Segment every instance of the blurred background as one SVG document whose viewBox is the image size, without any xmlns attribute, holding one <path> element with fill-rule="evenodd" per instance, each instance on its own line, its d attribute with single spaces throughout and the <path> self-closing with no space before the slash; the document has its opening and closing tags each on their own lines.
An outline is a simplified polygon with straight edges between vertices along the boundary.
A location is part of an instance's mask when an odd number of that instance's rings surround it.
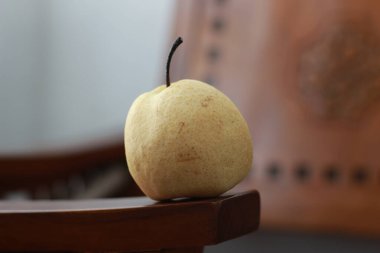
<svg viewBox="0 0 380 253">
<path fill-rule="evenodd" d="M 250 176 L 236 189 L 259 188 L 262 200 L 262 224 L 259 232 L 215 246 L 206 247 L 205 252 L 380 252 L 380 161 L 378 153 L 380 149 L 380 19 L 377 14 L 380 4 L 375 1 L 333 0 L 329 1 L 273 0 L 208 0 L 196 1 L 154 0 L 96 1 L 0 0 L 0 196 L 5 199 L 51 199 L 115 197 L 142 195 L 128 173 L 124 156 L 123 137 L 124 122 L 130 105 L 137 96 L 163 83 L 168 51 L 176 36 L 183 36 L 184 42 L 176 53 L 172 67 L 172 80 L 190 78 L 206 81 L 226 93 L 237 105 L 248 122 L 254 140 L 254 163 Z"/>
<path fill-rule="evenodd" d="M 69 145 L 122 133 L 126 115 L 131 104 L 138 95 L 160 84 L 165 72 L 166 45 L 170 42 L 171 27 L 174 20 L 174 1 L 107 1 L 14 1 L 0 0 L 0 81 L 1 85 L 0 100 L 1 129 L 0 134 L 0 149 L 1 153 L 12 152 L 21 152 L 54 146 Z"/>
</svg>

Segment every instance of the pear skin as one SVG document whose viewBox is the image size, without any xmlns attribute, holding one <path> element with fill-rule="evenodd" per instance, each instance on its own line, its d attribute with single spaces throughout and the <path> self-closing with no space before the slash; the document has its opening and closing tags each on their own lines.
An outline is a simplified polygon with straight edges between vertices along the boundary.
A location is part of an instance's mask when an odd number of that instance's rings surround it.
<svg viewBox="0 0 380 253">
<path fill-rule="evenodd" d="M 130 173 L 137 184 L 146 195 L 155 200 L 163 200 L 184 197 L 215 197 L 229 190 L 242 180 L 248 173 L 252 165 L 253 149 L 249 129 L 245 120 L 237 108 L 230 99 L 217 89 L 205 83 L 194 80 L 182 80 L 171 84 L 168 88 L 163 85 L 138 97 L 131 106 L 126 120 L 124 137 L 127 161 Z"/>
</svg>

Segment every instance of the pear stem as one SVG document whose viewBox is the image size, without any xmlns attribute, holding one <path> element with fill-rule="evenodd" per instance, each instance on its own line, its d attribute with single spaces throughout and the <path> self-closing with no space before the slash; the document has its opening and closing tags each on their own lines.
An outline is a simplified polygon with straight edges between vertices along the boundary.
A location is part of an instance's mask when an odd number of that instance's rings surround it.
<svg viewBox="0 0 380 253">
<path fill-rule="evenodd" d="M 178 37 L 175 42 L 174 42 L 169 54 L 166 67 L 166 87 L 169 87 L 171 82 L 170 81 L 170 73 L 169 73 L 171 61 L 173 55 L 175 51 L 178 47 L 183 41 L 181 37 Z"/>
</svg>

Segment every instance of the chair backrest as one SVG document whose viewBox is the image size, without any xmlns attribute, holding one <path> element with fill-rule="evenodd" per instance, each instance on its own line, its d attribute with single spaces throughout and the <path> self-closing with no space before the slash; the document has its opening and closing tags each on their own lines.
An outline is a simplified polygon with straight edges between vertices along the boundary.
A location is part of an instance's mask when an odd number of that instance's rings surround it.
<svg viewBox="0 0 380 253">
<path fill-rule="evenodd" d="M 123 139 L 122 136 L 119 138 L 112 138 L 105 142 L 98 142 L 90 144 L 73 147 L 67 147 L 54 150 L 46 150 L 24 154 L 6 155 L 0 155 L 0 197 L 14 197 L 18 194 L 22 194 L 25 198 L 36 199 L 62 199 L 108 197 L 121 195 L 126 196 L 140 194 L 129 174 L 125 158 Z"/>
<path fill-rule="evenodd" d="M 206 1 L 182 1 L 178 4 L 174 38 L 181 35 L 185 42 L 177 52 L 172 67 L 172 80 L 187 78 L 205 80 L 224 92 L 236 103 L 249 123 L 254 142 L 254 163 L 250 184 L 259 189 L 262 194 L 263 228 L 292 229 L 374 235 L 380 236 L 380 227 L 376 221 L 380 220 L 380 155 L 380 84 L 380 17 L 377 13 L 380 3 L 376 1 L 347 1 L 335 0 L 323 2 L 318 1 L 246 0 L 232 1 L 224 0 Z"/>
<path fill-rule="evenodd" d="M 0 251 L 29 251 L 38 252 L 42 251 L 97 252 L 188 252 L 202 252 L 203 246 L 222 242 L 251 232 L 257 229 L 259 224 L 260 210 L 259 195 L 257 191 L 251 191 L 245 193 L 229 194 L 213 199 L 183 200 L 168 202 L 156 202 L 144 197 L 95 200 L 67 201 L 0 201 Z"/>
</svg>

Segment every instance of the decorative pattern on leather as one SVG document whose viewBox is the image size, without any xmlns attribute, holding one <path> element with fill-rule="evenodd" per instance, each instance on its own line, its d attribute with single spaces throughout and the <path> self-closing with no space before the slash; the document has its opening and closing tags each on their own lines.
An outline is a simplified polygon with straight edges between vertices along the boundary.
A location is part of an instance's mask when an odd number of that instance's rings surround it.
<svg viewBox="0 0 380 253">
<path fill-rule="evenodd" d="M 318 38 L 305 49 L 301 55 L 299 65 L 299 86 L 303 99 L 316 114 L 324 118 L 333 120 L 342 119 L 357 120 L 372 106 L 380 99 L 380 46 L 379 33 L 375 30 L 370 21 L 345 20 L 324 29 Z"/>
</svg>

